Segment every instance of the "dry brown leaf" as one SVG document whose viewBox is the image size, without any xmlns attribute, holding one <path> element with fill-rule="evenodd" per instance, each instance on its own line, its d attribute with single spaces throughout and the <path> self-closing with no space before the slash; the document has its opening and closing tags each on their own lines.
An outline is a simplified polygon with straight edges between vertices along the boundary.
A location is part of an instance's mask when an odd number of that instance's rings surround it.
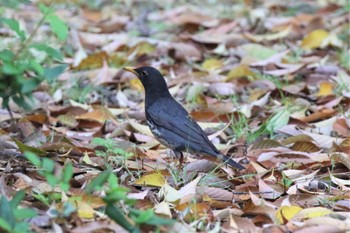
<svg viewBox="0 0 350 233">
<path fill-rule="evenodd" d="M 320 120 L 326 119 L 332 116 L 336 113 L 336 111 L 332 109 L 322 109 L 322 110 L 315 112 L 305 117 L 299 119 L 305 122 L 314 122 Z"/>
<path fill-rule="evenodd" d="M 234 197 L 233 193 L 224 189 L 212 187 L 211 187 L 200 186 L 196 188 L 197 192 L 201 194 L 201 195 L 205 194 L 212 199 L 222 201 L 227 201 L 232 202 L 234 198 Z"/>
<path fill-rule="evenodd" d="M 306 152 L 316 152 L 321 150 L 318 146 L 311 142 L 307 142 L 303 141 L 305 142 L 298 142 L 294 143 L 294 144 L 291 148 L 292 150 Z"/>
</svg>

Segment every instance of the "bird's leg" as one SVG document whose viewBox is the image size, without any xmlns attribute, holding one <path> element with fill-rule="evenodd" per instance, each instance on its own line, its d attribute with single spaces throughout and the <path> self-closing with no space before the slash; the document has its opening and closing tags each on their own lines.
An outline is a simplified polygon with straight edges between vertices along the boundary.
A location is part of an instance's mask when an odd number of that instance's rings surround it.
<svg viewBox="0 0 350 233">
<path fill-rule="evenodd" d="M 182 166 L 184 157 L 183 156 L 183 152 L 179 151 L 173 150 L 176 157 L 179 161 L 180 165 L 181 168 Z"/>
</svg>

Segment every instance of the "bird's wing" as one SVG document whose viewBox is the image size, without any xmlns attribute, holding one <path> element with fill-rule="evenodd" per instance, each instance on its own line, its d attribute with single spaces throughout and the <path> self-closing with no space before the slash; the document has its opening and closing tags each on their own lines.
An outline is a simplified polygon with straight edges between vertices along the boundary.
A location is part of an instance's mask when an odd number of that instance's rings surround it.
<svg viewBox="0 0 350 233">
<path fill-rule="evenodd" d="M 216 152 L 218 151 L 208 138 L 200 126 L 190 117 L 185 109 L 175 101 L 173 101 L 177 104 L 169 104 L 169 108 L 165 109 L 160 106 L 152 105 L 147 109 L 147 114 L 149 114 L 149 118 L 158 126 L 162 127 L 172 132 L 176 133 L 176 134 L 192 143 L 195 143 L 203 146 L 203 142 L 207 142 L 205 143 Z"/>
</svg>

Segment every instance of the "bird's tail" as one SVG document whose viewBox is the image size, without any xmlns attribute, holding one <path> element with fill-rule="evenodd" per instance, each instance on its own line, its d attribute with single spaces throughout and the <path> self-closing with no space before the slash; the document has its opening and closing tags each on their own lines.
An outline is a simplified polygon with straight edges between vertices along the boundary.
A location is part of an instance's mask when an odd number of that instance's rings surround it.
<svg viewBox="0 0 350 233">
<path fill-rule="evenodd" d="M 245 167 L 238 163 L 233 160 L 227 156 L 222 154 L 219 154 L 221 155 L 217 157 L 226 164 L 227 164 L 237 169 L 241 170 L 245 169 Z"/>
</svg>

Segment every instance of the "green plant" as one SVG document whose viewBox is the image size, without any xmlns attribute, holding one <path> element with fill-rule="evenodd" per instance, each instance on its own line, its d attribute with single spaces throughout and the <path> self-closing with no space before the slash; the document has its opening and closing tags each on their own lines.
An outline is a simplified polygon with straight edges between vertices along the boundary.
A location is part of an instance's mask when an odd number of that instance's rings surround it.
<svg viewBox="0 0 350 233">
<path fill-rule="evenodd" d="M 49 82 L 59 75 L 66 67 L 65 65 L 60 65 L 54 67 L 48 64 L 50 60 L 62 62 L 63 58 L 60 52 L 47 44 L 48 42 L 34 43 L 33 40 L 40 26 L 46 22 L 49 24 L 52 31 L 60 40 L 64 41 L 67 37 L 68 30 L 66 26 L 53 12 L 52 6 L 48 7 L 40 3 L 39 8 L 43 15 L 30 35 L 28 35 L 22 30 L 18 21 L 10 18 L 0 17 L 0 24 L 5 25 L 11 29 L 17 36 L 18 40 L 9 45 L 4 49 L 0 51 L 0 96 L 3 100 L 1 105 L 9 110 L 9 102 L 11 99 L 20 106 L 26 109 L 30 109 L 31 94 L 39 85 L 39 84 L 45 80 Z M 40 61 L 37 55 L 38 51 L 44 53 L 49 60 L 45 59 L 45 64 L 42 64 L 44 60 Z"/>
<path fill-rule="evenodd" d="M 5 196 L 0 196 L 0 229 L 5 230 L 8 232 L 15 233 L 29 232 L 29 224 L 23 220 L 33 217 L 37 215 L 35 210 L 31 208 L 19 208 L 19 205 L 25 195 L 24 191 L 22 190 L 15 194 L 12 200 L 8 200 Z M 48 158 L 40 158 L 35 154 L 29 151 L 25 152 L 25 157 L 38 169 L 38 173 L 44 177 L 51 186 L 53 188 L 59 185 L 63 191 L 68 191 L 70 187 L 69 181 L 72 177 L 73 173 L 73 167 L 70 162 L 66 163 L 62 170 L 61 174 L 58 176 L 54 174 L 55 166 L 54 161 Z M 32 196 L 36 198 L 43 203 L 48 206 L 49 206 L 51 202 L 58 198 L 61 198 L 61 194 L 58 193 L 59 197 L 53 194 L 49 196 L 44 195 L 39 193 L 37 194 L 33 193 Z M 75 209 L 68 205 L 69 203 L 63 205 L 63 213 L 58 213 L 55 215 L 65 216 L 69 216 Z"/>
<path fill-rule="evenodd" d="M 103 146 L 106 150 L 96 150 L 96 155 L 99 156 L 103 157 L 105 159 L 105 163 L 107 168 L 110 168 L 108 161 L 112 160 L 114 162 L 118 165 L 124 165 L 126 160 L 131 157 L 134 153 L 128 152 L 118 146 L 117 143 L 110 139 L 96 138 L 92 139 L 92 143 L 99 146 Z"/>
<path fill-rule="evenodd" d="M 278 77 L 271 75 L 264 74 L 258 73 L 256 73 L 255 77 L 259 79 L 268 80 L 275 84 L 277 89 L 281 90 L 283 86 L 287 84 L 288 83 L 283 83 L 281 79 Z"/>
<path fill-rule="evenodd" d="M 273 114 L 268 120 L 266 125 L 266 129 L 270 134 L 271 135 L 277 130 L 286 125 L 287 125 L 290 117 L 290 111 L 288 107 L 282 107 L 282 109 L 279 109 L 279 111 Z"/>
<path fill-rule="evenodd" d="M 237 116 L 232 115 L 230 128 L 234 133 L 236 140 L 242 137 L 246 139 L 247 143 L 250 143 L 254 141 L 259 137 L 264 134 L 268 133 L 266 130 L 266 124 L 261 125 L 258 129 L 254 130 L 250 128 L 249 123 L 249 118 L 248 118 L 242 113 L 241 112 L 237 112 Z M 238 97 L 237 95 L 233 95 L 231 98 L 234 103 L 238 106 L 239 106 L 239 102 Z"/>
<path fill-rule="evenodd" d="M 67 162 L 63 168 L 61 173 L 62 174 L 58 175 L 54 173 L 55 167 L 55 162 L 52 160 L 48 158 L 41 158 L 36 155 L 33 153 L 29 152 L 25 152 L 25 157 L 38 169 L 38 173 L 43 176 L 44 176 L 47 181 L 52 188 L 56 187 L 56 184 L 60 186 L 62 190 L 67 192 L 69 190 L 70 186 L 69 182 L 72 177 L 73 173 L 73 166 L 71 162 Z"/>
<path fill-rule="evenodd" d="M 5 231 L 13 233 L 25 233 L 29 232 L 29 224 L 23 220 L 36 216 L 37 212 L 35 210 L 27 208 L 20 208 L 19 205 L 23 199 L 25 195 L 24 191 L 20 191 L 15 194 L 11 200 L 8 200 L 3 194 L 0 198 L 0 230 L 1 232 Z"/>
<path fill-rule="evenodd" d="M 293 183 L 293 180 L 292 180 L 289 178 L 282 172 L 282 178 L 281 183 L 283 186 L 286 191 Z"/>
<path fill-rule="evenodd" d="M 84 82 L 87 81 L 82 78 L 79 78 L 79 79 L 75 81 L 69 89 L 65 89 L 64 92 L 66 96 L 70 99 L 74 100 L 80 103 L 87 103 L 93 92 L 99 88 L 97 87 L 95 87 L 92 83 Z"/>
<path fill-rule="evenodd" d="M 232 115 L 231 122 L 232 122 L 230 126 L 232 130 L 234 133 L 236 140 L 242 137 L 243 137 L 247 138 L 249 133 L 249 128 L 248 119 L 243 113 L 239 112 L 238 111 L 237 117 L 233 116 Z"/>
<path fill-rule="evenodd" d="M 157 216 L 152 209 L 142 210 L 137 209 L 133 208 L 136 200 L 129 199 L 127 196 L 128 189 L 119 185 L 117 177 L 109 170 L 107 170 L 102 172 L 94 179 L 88 184 L 85 191 L 88 193 L 90 193 L 96 190 L 103 190 L 107 193 L 103 200 L 106 203 L 105 212 L 110 218 L 125 229 L 131 232 L 137 233 L 141 232 L 141 225 L 148 225 L 152 226 L 159 227 L 163 225 L 170 225 L 174 222 L 171 220 L 162 218 Z M 107 187 L 104 186 L 107 184 Z"/>
</svg>

